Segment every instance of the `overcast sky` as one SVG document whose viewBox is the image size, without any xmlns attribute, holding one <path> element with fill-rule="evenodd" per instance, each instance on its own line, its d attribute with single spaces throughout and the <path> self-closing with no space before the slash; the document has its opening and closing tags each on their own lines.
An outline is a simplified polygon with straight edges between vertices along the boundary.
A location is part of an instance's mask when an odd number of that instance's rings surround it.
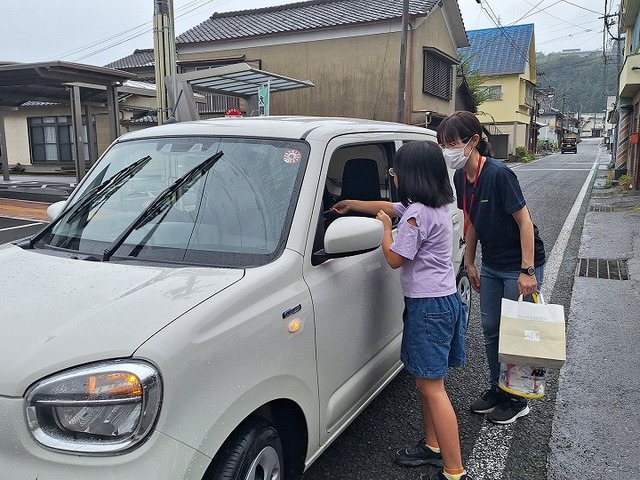
<svg viewBox="0 0 640 480">
<path fill-rule="evenodd" d="M 3 9 L 0 18 L 0 61 L 37 62 L 60 60 L 101 66 L 128 55 L 138 48 L 153 48 L 152 21 L 154 0 L 0 0 Z M 602 49 L 604 38 L 609 38 L 604 29 L 603 13 L 607 2 L 607 14 L 616 13 L 621 0 L 488 0 L 482 0 L 481 5 L 475 0 L 459 0 L 465 28 L 471 30 L 496 27 L 497 21 L 502 26 L 531 23 L 535 25 L 536 50 L 546 53 L 570 49 L 594 50 Z M 288 0 L 174 0 L 175 30 L 179 34 L 207 19 L 213 12 L 234 11 L 292 3 Z M 617 36 L 617 27 L 613 26 L 610 33 Z"/>
</svg>

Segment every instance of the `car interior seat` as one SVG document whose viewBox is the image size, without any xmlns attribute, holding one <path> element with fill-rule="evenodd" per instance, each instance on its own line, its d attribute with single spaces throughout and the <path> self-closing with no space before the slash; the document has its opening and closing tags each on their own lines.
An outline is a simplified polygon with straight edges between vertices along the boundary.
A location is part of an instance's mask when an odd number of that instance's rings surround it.
<svg viewBox="0 0 640 480">
<path fill-rule="evenodd" d="M 357 158 L 347 160 L 343 168 L 343 173 L 341 181 L 341 191 L 337 198 L 330 194 L 326 186 L 323 193 L 323 205 L 324 213 L 321 218 L 320 224 L 317 232 L 314 244 L 314 251 L 321 249 L 325 230 L 333 220 L 341 216 L 327 210 L 337 202 L 344 199 L 372 201 L 373 200 L 382 200 L 380 189 L 378 170 L 378 165 L 376 161 L 368 158 Z M 358 212 L 348 212 L 346 216 L 371 216 Z"/>
<path fill-rule="evenodd" d="M 381 200 L 380 187 L 378 172 L 378 166 L 375 160 L 364 158 L 349 159 L 345 164 L 343 171 L 341 192 L 338 200 L 348 199 L 369 201 L 374 200 Z"/>
</svg>

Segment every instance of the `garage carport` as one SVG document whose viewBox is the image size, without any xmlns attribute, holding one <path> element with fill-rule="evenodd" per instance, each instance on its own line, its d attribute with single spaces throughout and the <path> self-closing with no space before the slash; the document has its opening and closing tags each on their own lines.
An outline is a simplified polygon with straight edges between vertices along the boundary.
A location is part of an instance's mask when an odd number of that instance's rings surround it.
<svg viewBox="0 0 640 480">
<path fill-rule="evenodd" d="M 165 78 L 168 93 L 171 101 L 176 98 L 174 114 L 179 121 L 197 120 L 200 118 L 194 100 L 194 92 L 204 94 L 219 94 L 238 97 L 247 101 L 247 111 L 250 116 L 258 113 L 258 88 L 267 84 L 271 93 L 288 91 L 301 88 L 316 87 L 310 80 L 301 80 L 262 70 L 245 63 L 238 63 L 224 66 L 177 74 L 175 78 L 175 90 L 173 86 L 173 79 L 169 76 Z"/>
<path fill-rule="evenodd" d="M 17 109 L 27 101 L 37 101 L 69 105 L 73 124 L 72 130 L 74 141 L 74 158 L 77 181 L 85 175 L 84 132 L 82 126 L 82 114 L 91 119 L 91 108 L 107 108 L 111 141 L 118 137 L 120 130 L 118 110 L 118 89 L 127 79 L 136 79 L 137 75 L 122 71 L 108 68 L 58 61 L 53 62 L 9 64 L 0 66 L 0 156 L 4 180 L 9 180 L 6 134 L 4 128 L 3 109 Z M 93 164 L 97 158 L 97 152 L 89 148 L 89 164 Z M 89 146 L 95 143 L 93 138 L 87 138 Z M 89 136 L 93 136 L 93 129 L 88 128 Z"/>
</svg>

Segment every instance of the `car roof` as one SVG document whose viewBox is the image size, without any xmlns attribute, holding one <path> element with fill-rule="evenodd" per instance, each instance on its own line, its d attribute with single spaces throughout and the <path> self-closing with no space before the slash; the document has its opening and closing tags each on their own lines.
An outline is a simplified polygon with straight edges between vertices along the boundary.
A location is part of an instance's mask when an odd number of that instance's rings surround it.
<svg viewBox="0 0 640 480">
<path fill-rule="evenodd" d="M 398 132 L 426 134 L 436 135 L 434 131 L 420 127 L 397 123 L 355 118 L 337 117 L 284 116 L 264 116 L 260 117 L 226 117 L 161 125 L 127 133 L 121 136 L 117 141 L 123 141 L 142 138 L 178 136 L 199 136 L 203 135 L 230 136 L 247 136 L 261 138 L 282 138 L 299 139 L 331 137 L 341 134 L 371 132 Z"/>
</svg>

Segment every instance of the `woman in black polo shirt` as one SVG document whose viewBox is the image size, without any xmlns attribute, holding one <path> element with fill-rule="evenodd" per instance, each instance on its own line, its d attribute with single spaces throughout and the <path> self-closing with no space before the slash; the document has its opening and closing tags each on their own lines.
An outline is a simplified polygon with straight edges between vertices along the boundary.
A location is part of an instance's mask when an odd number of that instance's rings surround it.
<svg viewBox="0 0 640 480">
<path fill-rule="evenodd" d="M 482 127 L 475 115 L 465 111 L 457 111 L 443 120 L 437 130 L 437 138 L 449 167 L 457 169 L 454 178 L 458 207 L 464 211 L 464 232 L 466 244 L 465 264 L 472 287 L 480 293 L 480 305 L 486 352 L 490 374 L 490 388 L 470 406 L 473 412 L 488 414 L 493 423 L 508 424 L 529 413 L 529 408 L 526 400 L 506 393 L 498 388 L 500 365 L 498 361 L 498 343 L 501 303 L 502 298 L 517 300 L 520 294 L 527 296 L 539 290 L 542 283 L 545 258 L 544 245 L 532 220 L 515 173 L 501 161 L 491 158 L 490 146 L 482 137 Z M 482 266 L 479 274 L 474 264 L 478 240 L 482 249 Z"/>
</svg>

